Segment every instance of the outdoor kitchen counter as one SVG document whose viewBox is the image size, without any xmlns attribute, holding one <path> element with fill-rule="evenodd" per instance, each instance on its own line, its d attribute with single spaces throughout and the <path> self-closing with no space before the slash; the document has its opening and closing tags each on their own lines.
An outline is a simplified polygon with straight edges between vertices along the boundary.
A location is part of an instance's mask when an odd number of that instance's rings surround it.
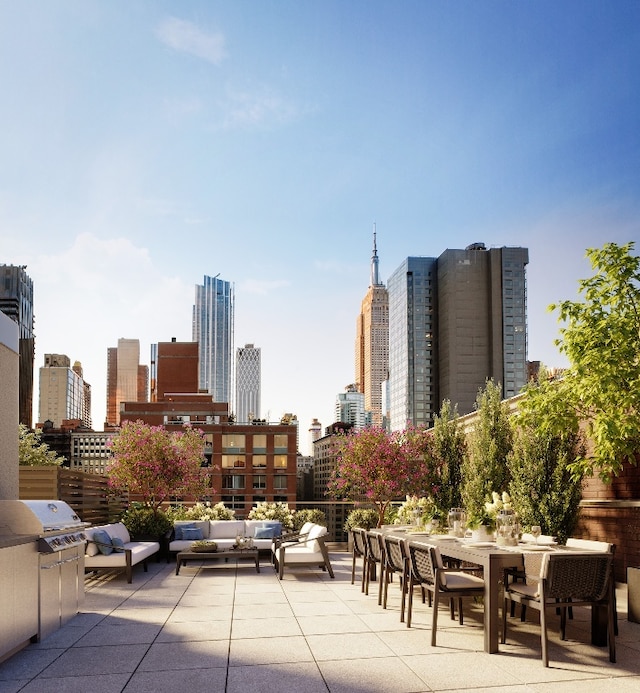
<svg viewBox="0 0 640 693">
<path fill-rule="evenodd" d="M 0 535 L 0 592 L 3 602 L 3 613 L 0 619 L 0 662 L 36 638 L 38 633 L 38 564 L 37 535 L 14 535 L 10 537 Z"/>
<path fill-rule="evenodd" d="M 12 547 L 24 544 L 33 543 L 37 542 L 38 538 L 38 535 L 6 535 L 0 534 L 0 549 L 10 547 Z"/>
</svg>

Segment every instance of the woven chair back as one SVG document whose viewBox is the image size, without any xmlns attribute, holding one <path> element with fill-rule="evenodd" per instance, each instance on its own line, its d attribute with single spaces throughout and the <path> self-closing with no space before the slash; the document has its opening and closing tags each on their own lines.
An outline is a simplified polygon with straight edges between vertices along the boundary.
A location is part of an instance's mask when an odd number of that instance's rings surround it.
<svg viewBox="0 0 640 693">
<path fill-rule="evenodd" d="M 394 571 L 403 572 L 405 561 L 402 540 L 396 537 L 386 536 L 384 539 L 386 558 L 388 566 Z"/>
<path fill-rule="evenodd" d="M 436 563 L 434 555 L 435 546 L 419 546 L 409 543 L 409 557 L 410 567 L 414 580 L 431 585 L 435 584 L 435 571 Z"/>
<path fill-rule="evenodd" d="M 379 532 L 368 531 L 366 533 L 367 548 L 369 559 L 382 564 L 383 559 L 382 538 Z"/>
<path fill-rule="evenodd" d="M 361 557 L 366 555 L 366 537 L 365 539 L 366 530 L 360 528 L 356 528 L 352 530 L 353 536 L 353 546 L 354 552 L 357 556 Z"/>
<path fill-rule="evenodd" d="M 577 601 L 593 602 L 603 600 L 608 594 L 613 557 L 611 553 L 598 553 L 573 555 L 569 553 L 549 554 L 543 575 L 545 582 L 545 598 L 554 599 L 571 599 Z"/>
</svg>

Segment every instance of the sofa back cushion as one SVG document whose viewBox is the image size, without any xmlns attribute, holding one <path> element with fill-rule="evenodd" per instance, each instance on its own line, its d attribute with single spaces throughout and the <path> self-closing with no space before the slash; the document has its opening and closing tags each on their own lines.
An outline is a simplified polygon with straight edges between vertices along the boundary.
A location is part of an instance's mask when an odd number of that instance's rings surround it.
<svg viewBox="0 0 640 693">
<path fill-rule="evenodd" d="M 97 533 L 104 532 L 108 535 L 110 544 L 113 538 L 121 539 L 123 544 L 130 542 L 130 535 L 124 524 L 120 523 L 114 523 L 112 524 L 104 525 L 88 528 L 83 531 L 88 540 L 92 540 Z M 100 548 L 94 543 L 89 541 L 85 549 L 86 556 L 95 556 L 100 552 Z M 102 541 L 97 535 L 95 540 Z"/>
<path fill-rule="evenodd" d="M 99 544 L 96 544 L 99 552 L 104 555 L 110 555 L 113 551 L 113 546 L 111 543 L 111 537 L 106 530 L 102 529 L 96 529 L 93 533 L 93 539 L 95 542 L 99 542 Z"/>
<path fill-rule="evenodd" d="M 129 532 L 124 524 L 120 522 L 104 527 L 111 537 L 116 537 L 120 538 L 123 542 L 125 544 L 129 543 L 131 540 Z"/>
<path fill-rule="evenodd" d="M 245 520 L 245 536 L 252 537 L 258 539 L 268 539 L 282 536 L 282 525 L 280 521 L 276 520 Z"/>
<path fill-rule="evenodd" d="M 210 539 L 224 538 L 229 539 L 234 539 L 238 535 L 244 536 L 245 528 L 244 520 L 216 520 L 214 521 L 210 521 L 209 534 Z"/>
<path fill-rule="evenodd" d="M 208 520 L 203 521 L 175 521 L 174 524 L 175 540 L 187 540 L 193 538 L 190 536 L 183 536 L 184 529 L 199 529 L 202 535 L 201 539 L 207 539 L 209 536 L 209 528 L 210 524 Z"/>
<path fill-rule="evenodd" d="M 314 523 L 312 522 L 306 521 L 302 526 L 299 533 L 302 535 L 307 534 L 308 534 L 312 527 L 314 527 Z"/>
<path fill-rule="evenodd" d="M 320 551 L 320 547 L 317 538 L 323 536 L 327 534 L 327 528 L 321 525 L 313 524 L 311 528 L 308 533 L 308 536 L 306 540 L 306 547 L 311 551 L 315 553 Z"/>
</svg>

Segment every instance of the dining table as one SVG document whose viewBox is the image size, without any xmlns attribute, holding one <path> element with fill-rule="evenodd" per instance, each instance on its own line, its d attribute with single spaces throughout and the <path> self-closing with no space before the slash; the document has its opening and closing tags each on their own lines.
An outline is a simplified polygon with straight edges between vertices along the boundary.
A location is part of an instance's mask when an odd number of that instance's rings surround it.
<svg viewBox="0 0 640 693">
<path fill-rule="evenodd" d="M 505 570 L 510 568 L 521 569 L 524 565 L 523 553 L 511 550 L 506 550 L 493 542 L 472 542 L 447 535 L 423 535 L 407 532 L 406 538 L 418 544 L 423 543 L 435 545 L 439 548 L 441 555 L 451 558 L 481 566 L 483 570 L 485 587 L 484 596 L 484 650 L 488 653 L 498 653 L 499 645 L 500 608 L 502 601 L 501 586 Z"/>
<path fill-rule="evenodd" d="M 571 550 L 563 546 L 522 543 L 515 546 L 502 546 L 493 541 L 474 541 L 450 535 L 437 535 L 405 529 L 397 530 L 389 529 L 392 533 L 413 543 L 433 545 L 438 547 L 442 556 L 451 558 L 482 567 L 485 585 L 484 598 L 484 652 L 496 654 L 499 650 L 500 609 L 503 605 L 502 587 L 506 569 L 515 569 L 524 571 L 533 577 L 539 574 L 542 552 Z M 606 620 L 600 608 L 594 607 L 592 611 L 592 644 L 603 646 L 607 643 Z"/>
</svg>

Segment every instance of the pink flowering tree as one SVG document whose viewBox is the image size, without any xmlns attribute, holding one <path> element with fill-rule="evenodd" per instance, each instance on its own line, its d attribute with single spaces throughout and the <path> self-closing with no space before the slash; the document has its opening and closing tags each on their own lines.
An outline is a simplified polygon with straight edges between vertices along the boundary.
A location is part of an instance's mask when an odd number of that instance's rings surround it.
<svg viewBox="0 0 640 693">
<path fill-rule="evenodd" d="M 357 501 L 367 501 L 375 505 L 378 512 L 378 527 L 383 524 L 386 509 L 393 500 L 405 500 L 407 495 L 432 496 L 437 495 L 441 464 L 435 455 L 432 434 L 425 428 L 409 428 L 403 431 L 389 433 L 377 426 L 347 433 L 337 439 L 337 464 L 329 481 L 328 492 L 332 497 Z"/>
<path fill-rule="evenodd" d="M 202 466 L 205 442 L 202 431 L 186 426 L 180 431 L 170 432 L 161 426 L 151 426 L 138 420 L 123 422 L 119 434 L 109 443 L 114 457 L 108 468 L 109 483 L 112 488 L 141 496 L 144 505 L 157 513 L 160 505 L 172 496 L 183 495 L 199 497 L 210 490 L 208 476 Z"/>
</svg>

